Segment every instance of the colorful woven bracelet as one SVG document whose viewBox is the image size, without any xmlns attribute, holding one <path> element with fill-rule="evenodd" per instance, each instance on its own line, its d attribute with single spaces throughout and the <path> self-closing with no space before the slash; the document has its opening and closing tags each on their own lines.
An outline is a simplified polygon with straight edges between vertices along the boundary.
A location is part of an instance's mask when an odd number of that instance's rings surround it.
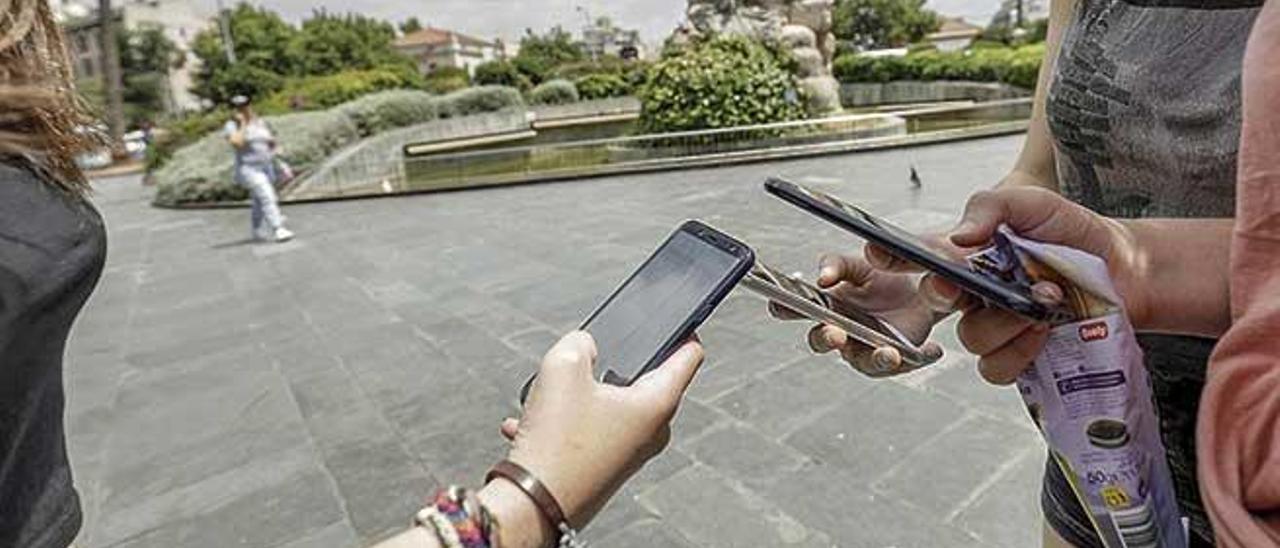
<svg viewBox="0 0 1280 548">
<path fill-rule="evenodd" d="M 480 508 L 477 512 L 468 508 L 468 495 L 466 489 L 454 486 L 439 491 L 430 505 L 419 512 L 415 518 L 415 524 L 431 528 L 446 548 L 493 548 L 497 545 L 492 541 L 497 530 L 497 523 L 482 505 L 472 504 L 472 508 Z"/>
</svg>

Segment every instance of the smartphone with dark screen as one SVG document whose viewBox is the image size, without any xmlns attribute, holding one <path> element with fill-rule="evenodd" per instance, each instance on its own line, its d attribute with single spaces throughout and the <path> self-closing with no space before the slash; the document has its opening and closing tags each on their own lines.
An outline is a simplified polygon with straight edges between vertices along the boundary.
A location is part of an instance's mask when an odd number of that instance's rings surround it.
<svg viewBox="0 0 1280 548">
<path fill-rule="evenodd" d="M 690 220 L 679 226 L 584 322 L 580 328 L 593 336 L 597 349 L 596 371 L 602 382 L 627 387 L 659 365 L 687 340 L 754 265 L 754 253 L 751 248 L 730 236 L 696 220 Z M 530 378 L 521 390 L 521 402 L 525 400 L 534 378 Z"/>
<path fill-rule="evenodd" d="M 766 191 L 779 198 L 884 248 L 891 253 L 934 273 L 994 305 L 1035 320 L 1048 321 L 1060 318 L 1064 312 L 1033 301 L 1029 286 L 999 279 L 970 270 L 965 263 L 956 261 L 929 247 L 916 236 L 835 197 L 773 176 L 765 182 Z"/>
</svg>

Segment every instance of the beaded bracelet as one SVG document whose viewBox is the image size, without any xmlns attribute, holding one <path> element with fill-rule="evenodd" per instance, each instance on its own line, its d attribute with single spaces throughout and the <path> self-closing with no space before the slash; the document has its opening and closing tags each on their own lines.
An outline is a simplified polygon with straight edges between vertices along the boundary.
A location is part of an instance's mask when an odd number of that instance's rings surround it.
<svg viewBox="0 0 1280 548">
<path fill-rule="evenodd" d="M 414 520 L 415 525 L 429 528 L 434 531 L 439 541 L 447 548 L 495 548 L 498 529 L 498 522 L 482 505 L 472 499 L 466 489 L 456 486 L 452 486 L 438 492 L 431 504 L 419 511 Z"/>
</svg>

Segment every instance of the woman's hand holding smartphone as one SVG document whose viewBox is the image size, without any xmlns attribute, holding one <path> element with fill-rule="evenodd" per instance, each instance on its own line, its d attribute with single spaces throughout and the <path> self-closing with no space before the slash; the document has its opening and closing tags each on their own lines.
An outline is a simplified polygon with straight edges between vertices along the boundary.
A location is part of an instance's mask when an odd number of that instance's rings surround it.
<svg viewBox="0 0 1280 548">
<path fill-rule="evenodd" d="M 874 322 L 886 323 L 913 348 L 906 351 L 915 359 L 909 359 L 898 345 L 872 345 L 830 323 L 819 323 L 810 330 L 807 337 L 810 348 L 817 353 L 837 352 L 851 367 L 871 377 L 892 376 L 908 372 L 929 364 L 941 357 L 943 349 L 928 338 L 934 324 L 944 316 L 936 313 L 923 301 L 912 276 L 876 270 L 866 259 L 852 255 L 829 254 L 822 257 L 816 286 L 831 296 L 833 311 L 853 318 L 864 317 L 869 314 L 876 318 L 870 322 L 865 319 L 857 322 L 864 325 Z M 770 314 L 779 319 L 813 321 L 817 319 L 771 302 L 769 308 Z"/>
</svg>

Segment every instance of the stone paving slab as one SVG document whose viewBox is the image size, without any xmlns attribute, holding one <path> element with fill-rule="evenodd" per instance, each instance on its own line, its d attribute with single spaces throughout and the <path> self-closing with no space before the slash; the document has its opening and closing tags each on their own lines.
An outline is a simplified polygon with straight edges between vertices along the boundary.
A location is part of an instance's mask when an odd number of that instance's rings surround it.
<svg viewBox="0 0 1280 548">
<path fill-rule="evenodd" d="M 821 252 L 858 250 L 858 240 L 765 195 L 759 187 L 766 175 L 782 174 L 831 191 L 918 231 L 952 221 L 968 194 L 997 181 L 1013 162 L 1020 138 L 997 138 L 927 147 L 704 170 L 286 207 L 299 240 L 283 246 L 250 245 L 245 211 L 167 211 L 148 207 L 149 192 L 134 177 L 98 180 L 96 200 L 108 221 L 110 252 L 107 271 L 69 343 L 67 366 L 69 448 L 86 515 L 82 547 L 238 546 L 288 548 L 366 545 L 396 531 L 435 487 L 452 482 L 474 483 L 504 447 L 496 425 L 515 410 L 515 391 L 549 344 L 579 321 L 680 222 L 697 216 L 753 244 L 761 258 L 784 269 L 813 272 Z M 630 482 L 586 533 L 599 546 L 965 546 L 1024 547 L 1039 542 L 1038 485 L 1045 451 L 1011 391 L 983 385 L 950 333 L 938 333 L 949 357 L 934 367 L 886 382 L 865 379 L 832 358 L 809 355 L 801 338 L 807 326 L 770 321 L 756 298 L 739 292 L 728 299 L 701 332 L 709 357 L 674 425 L 672 446 Z M 914 164 L 925 186 L 913 191 L 906 177 Z"/>
</svg>

